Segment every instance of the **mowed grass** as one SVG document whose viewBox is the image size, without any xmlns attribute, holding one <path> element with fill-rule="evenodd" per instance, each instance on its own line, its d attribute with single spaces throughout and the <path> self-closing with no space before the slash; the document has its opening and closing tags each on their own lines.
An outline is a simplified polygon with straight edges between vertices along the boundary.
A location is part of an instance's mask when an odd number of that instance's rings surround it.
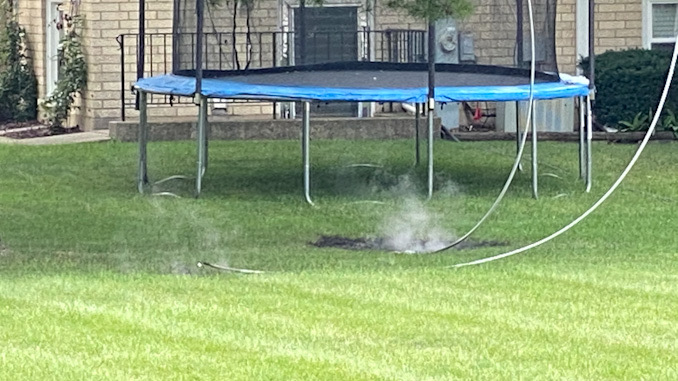
<svg viewBox="0 0 678 381">
<path fill-rule="evenodd" d="M 452 270 L 449 265 L 500 253 L 532 242 L 562 227 L 590 206 L 618 176 L 637 146 L 594 144 L 594 190 L 586 195 L 577 172 L 577 146 L 569 143 L 540 142 L 540 200 L 531 199 L 528 161 L 498 211 L 472 238 L 505 242 L 506 246 L 421 255 L 316 248 L 308 244 L 322 235 L 375 238 L 398 230 L 405 220 L 444 232 L 447 237 L 466 232 L 491 205 L 508 173 L 515 148 L 512 142 L 455 143 L 436 141 L 436 194 L 430 202 L 424 202 L 425 167 L 412 170 L 412 141 L 316 141 L 312 142 L 314 196 L 319 208 L 308 207 L 302 199 L 300 145 L 295 141 L 212 142 L 203 197 L 191 199 L 191 182 L 171 181 L 155 188 L 187 197 L 139 196 L 135 189 L 136 145 L 116 143 L 39 147 L 0 146 L 0 379 L 47 379 L 412 380 L 493 379 L 678 379 L 678 192 L 678 145 L 652 143 L 619 191 L 593 215 L 564 236 L 526 253 L 485 265 Z M 195 145 L 189 142 L 153 143 L 148 156 L 153 180 L 175 174 L 192 175 L 195 171 Z M 267 271 L 260 275 L 234 275 L 195 267 L 202 260 Z M 376 163 L 380 168 L 348 167 L 356 163 Z"/>
</svg>

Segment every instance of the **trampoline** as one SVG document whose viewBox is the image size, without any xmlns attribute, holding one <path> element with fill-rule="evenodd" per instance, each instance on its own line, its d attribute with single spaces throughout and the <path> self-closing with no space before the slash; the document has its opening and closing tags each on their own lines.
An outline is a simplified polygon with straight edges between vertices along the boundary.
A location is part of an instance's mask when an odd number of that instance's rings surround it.
<svg viewBox="0 0 678 381">
<path fill-rule="evenodd" d="M 423 104 L 427 101 L 427 64 L 402 64 L 371 62 L 352 62 L 257 69 L 249 70 L 245 73 L 238 71 L 204 71 L 199 95 L 200 111 L 197 135 L 198 141 L 198 174 L 196 180 L 196 196 L 201 190 L 201 181 L 206 169 L 207 130 L 206 111 L 208 98 L 283 101 L 298 101 L 304 103 L 304 111 L 302 115 L 302 146 L 305 198 L 311 205 L 309 144 L 310 136 L 310 101 L 384 102 L 397 102 Z M 471 65 L 437 64 L 436 71 L 435 101 L 439 103 L 469 101 L 526 101 L 530 96 L 529 70 L 487 65 Z M 141 79 L 135 85 L 135 89 L 141 94 L 139 190 L 143 193 L 144 185 L 148 183 L 146 164 L 147 125 L 145 94 L 152 93 L 179 96 L 195 96 L 197 81 L 192 72 L 182 75 L 170 74 Z M 533 93 L 534 101 L 561 98 L 579 98 L 581 102 L 590 94 L 589 82 L 586 78 L 553 73 L 537 72 Z M 432 126 L 429 126 L 428 137 L 428 193 L 430 198 L 433 190 Z M 533 185 L 536 189 L 537 178 L 533 175 Z"/>
<path fill-rule="evenodd" d="M 133 87 L 138 95 L 139 123 L 139 154 L 138 189 L 142 194 L 149 183 L 147 165 L 148 121 L 148 94 L 191 97 L 198 106 L 196 196 L 200 194 L 207 165 L 208 100 L 212 99 L 302 103 L 301 128 L 304 198 L 313 205 L 310 189 L 310 102 L 389 102 L 415 104 L 415 109 L 427 111 L 428 198 L 433 194 L 433 116 L 437 104 L 480 101 L 517 103 L 531 98 L 537 101 L 564 98 L 577 98 L 579 105 L 579 159 L 580 177 L 585 178 L 587 191 L 591 185 L 591 127 L 590 104 L 594 86 L 587 78 L 560 73 L 557 66 L 555 37 L 556 25 L 556 0 L 533 0 L 534 26 L 539 34 L 538 52 L 527 58 L 523 34 L 530 29 L 523 16 L 528 9 L 522 0 L 478 0 L 477 12 L 465 20 L 440 19 L 429 24 L 428 30 L 372 30 L 378 17 L 367 10 L 327 7 L 328 12 L 346 11 L 351 17 L 366 20 L 367 25 L 346 31 L 325 30 L 327 22 L 312 23 L 314 17 L 323 13 L 321 7 L 305 14 L 303 8 L 281 7 L 278 29 L 257 32 L 259 47 L 253 41 L 248 18 L 247 34 L 238 41 L 236 18 L 227 7 L 204 0 L 175 0 L 172 43 L 172 73 L 144 78 L 145 57 L 144 0 L 140 0 L 137 79 Z M 536 129 L 532 129 L 532 173 L 533 195 L 537 195 Z M 417 110 L 413 125 L 416 132 L 418 160 L 419 134 L 419 114 Z M 520 144 L 520 113 L 516 112 L 516 138 Z M 537 67 L 534 86 L 530 85 L 530 65 Z M 247 63 L 242 68 L 238 57 L 247 57 Z M 469 35 L 483 37 L 469 43 Z M 589 48 L 591 52 L 593 34 L 589 33 Z M 262 42 L 268 38 L 271 44 L 265 47 Z M 248 17 L 257 9 L 248 9 Z M 314 20 L 332 20 L 326 16 Z M 323 56 L 322 62 L 310 62 Z M 416 36 L 405 41 L 402 36 Z M 592 74 L 594 60 L 590 59 Z"/>
<path fill-rule="evenodd" d="M 201 95 L 210 98 L 293 101 L 332 101 L 425 103 L 427 98 L 427 64 L 400 64 L 377 62 L 350 62 L 248 70 L 245 74 L 241 71 L 203 72 Z M 485 65 L 436 64 L 436 102 L 481 101 L 523 101 L 529 99 L 529 70 L 515 68 Z M 538 72 L 535 80 L 534 99 L 568 98 L 589 95 L 587 78 Z M 142 79 L 137 82 L 136 89 L 144 92 L 182 96 L 193 96 L 196 88 L 196 79 L 192 72 L 184 75 L 171 74 Z"/>
</svg>

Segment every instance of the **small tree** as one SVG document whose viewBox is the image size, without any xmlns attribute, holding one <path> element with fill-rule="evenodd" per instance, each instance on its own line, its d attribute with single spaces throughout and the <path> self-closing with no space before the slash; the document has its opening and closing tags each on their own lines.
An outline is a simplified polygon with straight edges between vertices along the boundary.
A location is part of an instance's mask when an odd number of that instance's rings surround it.
<svg viewBox="0 0 678 381">
<path fill-rule="evenodd" d="M 459 19 L 464 18 L 471 14 L 473 10 L 473 3 L 469 0 L 386 0 L 386 6 L 390 8 L 402 10 L 416 19 L 428 22 L 428 51 L 429 81 L 428 85 L 429 91 L 428 96 L 429 100 L 434 99 L 435 83 L 435 70 L 434 53 L 435 43 L 434 39 L 435 31 L 435 21 L 446 18 L 452 18 Z M 433 106 L 430 102 L 428 107 L 432 108 Z"/>
<path fill-rule="evenodd" d="M 37 119 L 37 81 L 26 49 L 25 30 L 15 21 L 12 10 L 8 3 L 4 2 L 2 6 L 2 30 L 0 30 L 0 122 L 7 121 L 25 121 Z"/>
<path fill-rule="evenodd" d="M 473 9 L 473 3 L 468 0 L 386 0 L 386 6 L 393 9 L 399 9 L 404 11 L 411 16 L 420 20 L 426 21 L 430 24 L 440 19 L 449 18 L 463 19 L 472 13 Z"/>
</svg>

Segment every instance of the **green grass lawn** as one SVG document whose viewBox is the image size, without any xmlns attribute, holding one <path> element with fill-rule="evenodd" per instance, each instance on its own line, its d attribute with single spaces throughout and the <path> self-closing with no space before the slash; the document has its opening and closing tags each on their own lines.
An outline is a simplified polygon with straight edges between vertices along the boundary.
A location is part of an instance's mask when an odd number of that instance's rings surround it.
<svg viewBox="0 0 678 381">
<path fill-rule="evenodd" d="M 541 142 L 540 200 L 530 198 L 529 161 L 498 210 L 472 238 L 505 242 L 506 246 L 419 255 L 317 248 L 308 244 L 322 235 L 373 237 L 389 235 L 406 223 L 450 237 L 465 233 L 489 208 L 509 172 L 515 147 L 513 142 L 455 143 L 436 141 L 436 193 L 429 203 L 424 202 L 425 167 L 412 170 L 412 141 L 313 141 L 313 192 L 319 207 L 314 209 L 303 202 L 298 141 L 212 142 L 203 198 L 190 198 L 192 182 L 171 181 L 155 188 L 187 196 L 182 198 L 139 196 L 135 186 L 137 145 L 110 143 L 38 147 L 0 146 L 0 380 L 181 379 L 274 380 L 619 379 L 678 379 L 678 145 L 652 143 L 618 192 L 594 214 L 565 235 L 534 250 L 493 263 L 453 270 L 448 265 L 496 254 L 535 241 L 565 225 L 586 209 L 613 183 L 637 147 L 633 145 L 594 144 L 594 190 L 587 195 L 578 177 L 577 146 L 569 143 Z M 195 171 L 195 145 L 189 142 L 151 143 L 149 171 L 155 180 L 174 174 L 192 175 Z M 261 275 L 235 275 L 194 266 L 202 260 L 269 272 Z M 373 163 L 382 168 L 349 168 L 352 163 Z"/>
</svg>

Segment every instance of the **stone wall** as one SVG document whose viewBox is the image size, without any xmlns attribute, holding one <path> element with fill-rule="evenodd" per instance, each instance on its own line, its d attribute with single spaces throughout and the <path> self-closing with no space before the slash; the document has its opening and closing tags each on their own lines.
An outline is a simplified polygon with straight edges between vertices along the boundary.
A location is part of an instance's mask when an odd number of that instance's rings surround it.
<svg viewBox="0 0 678 381">
<path fill-rule="evenodd" d="M 411 138 L 415 137 L 415 123 L 414 118 L 399 117 L 395 118 L 311 118 L 311 139 L 390 139 Z M 209 127 L 209 138 L 215 140 L 258 140 L 281 139 L 299 139 L 301 135 L 301 120 L 221 120 L 217 119 L 210 120 Z M 149 121 L 149 141 L 166 141 L 195 139 L 197 122 L 193 119 L 165 121 Z M 138 134 L 138 121 L 112 122 L 110 126 L 110 135 L 112 139 L 120 141 L 136 141 Z M 420 136 L 426 136 L 426 124 L 422 119 L 419 125 Z M 435 130 L 440 131 L 440 119 L 436 118 L 434 122 Z M 437 139 L 440 134 L 433 134 Z"/>
</svg>

